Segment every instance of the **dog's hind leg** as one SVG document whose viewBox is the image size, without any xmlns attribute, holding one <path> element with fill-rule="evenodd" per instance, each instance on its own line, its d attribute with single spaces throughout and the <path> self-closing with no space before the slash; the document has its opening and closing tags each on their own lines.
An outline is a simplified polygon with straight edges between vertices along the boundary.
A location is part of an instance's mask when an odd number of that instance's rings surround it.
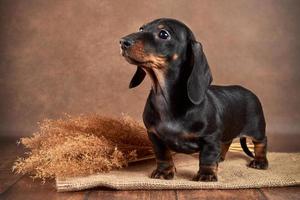
<svg viewBox="0 0 300 200">
<path fill-rule="evenodd" d="M 262 140 L 258 140 L 252 139 L 252 141 L 254 145 L 254 160 L 251 161 L 249 165 L 249 167 L 257 169 L 267 169 L 268 167 L 268 161 L 266 156 L 267 152 L 267 137 L 266 137 Z"/>
<path fill-rule="evenodd" d="M 232 140 L 228 142 L 222 142 L 221 145 L 221 153 L 219 161 L 220 162 L 224 161 L 227 153 L 232 142 Z"/>
</svg>

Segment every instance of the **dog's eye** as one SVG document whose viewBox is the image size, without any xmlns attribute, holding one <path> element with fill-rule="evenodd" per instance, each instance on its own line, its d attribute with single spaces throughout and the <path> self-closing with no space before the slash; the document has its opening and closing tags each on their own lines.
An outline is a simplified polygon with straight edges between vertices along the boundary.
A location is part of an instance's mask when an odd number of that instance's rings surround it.
<svg viewBox="0 0 300 200">
<path fill-rule="evenodd" d="M 141 32 L 145 29 L 142 27 L 141 27 L 139 28 L 139 32 Z"/>
<path fill-rule="evenodd" d="M 168 39 L 170 37 L 169 33 L 165 30 L 161 30 L 158 35 L 160 35 L 158 36 L 162 39 Z"/>
</svg>

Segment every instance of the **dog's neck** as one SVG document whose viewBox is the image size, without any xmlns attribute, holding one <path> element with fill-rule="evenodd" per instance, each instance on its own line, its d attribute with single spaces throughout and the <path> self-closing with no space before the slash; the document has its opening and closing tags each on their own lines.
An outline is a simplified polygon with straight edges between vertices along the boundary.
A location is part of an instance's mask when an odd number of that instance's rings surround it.
<svg viewBox="0 0 300 200">
<path fill-rule="evenodd" d="M 149 76 L 151 80 L 152 84 L 152 90 L 153 90 L 155 94 L 160 95 L 164 95 L 166 92 L 166 87 L 165 82 L 166 84 L 165 75 L 166 77 L 165 72 L 163 69 L 153 68 L 145 68 L 145 70 Z"/>
<path fill-rule="evenodd" d="M 173 70 L 171 69 L 167 70 L 154 68 L 148 68 L 145 70 L 150 77 L 151 78 L 153 95 L 155 104 L 159 112 L 172 115 L 176 115 L 176 113 L 185 111 L 181 109 L 183 109 L 191 103 L 188 99 L 186 85 L 188 77 L 183 77 L 180 71 Z M 179 65 L 184 65 L 184 63 L 172 63 L 173 69 L 177 67 L 183 69 L 183 67 L 179 67 Z"/>
</svg>

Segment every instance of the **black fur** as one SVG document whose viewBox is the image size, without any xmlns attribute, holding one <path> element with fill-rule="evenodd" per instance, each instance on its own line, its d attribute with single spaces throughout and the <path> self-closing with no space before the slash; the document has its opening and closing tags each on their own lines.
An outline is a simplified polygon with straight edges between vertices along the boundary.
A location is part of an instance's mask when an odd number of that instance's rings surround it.
<svg viewBox="0 0 300 200">
<path fill-rule="evenodd" d="M 223 86 L 211 85 L 212 77 L 208 63 L 201 44 L 197 42 L 193 34 L 187 26 L 177 20 L 169 19 L 158 19 L 143 26 L 143 30 L 129 35 L 121 39 L 122 54 L 130 63 L 139 66 L 130 84 L 130 89 L 140 84 L 144 78 L 146 73 L 152 78 L 153 85 L 146 103 L 143 116 L 144 122 L 153 145 L 158 163 L 157 169 L 152 173 L 151 178 L 172 178 L 174 173 L 174 166 L 170 154 L 170 150 L 183 153 L 191 153 L 200 152 L 200 168 L 194 180 L 209 181 L 217 181 L 216 172 L 221 153 L 221 145 L 230 142 L 236 137 L 249 137 L 258 144 L 265 139 L 265 120 L 261 104 L 256 95 L 249 90 L 239 86 Z M 159 38 L 162 29 L 168 31 L 170 37 L 166 39 Z M 267 158 L 261 154 L 258 162 L 265 162 L 263 166 L 267 167 Z M 158 64 L 150 55 L 164 59 L 163 64 Z M 250 155 L 245 146 L 243 140 L 243 150 Z"/>
<path fill-rule="evenodd" d="M 245 137 L 241 137 L 240 139 L 240 143 L 243 150 L 248 156 L 254 158 L 254 156 L 252 152 L 251 152 L 247 146 L 246 139 Z"/>
</svg>

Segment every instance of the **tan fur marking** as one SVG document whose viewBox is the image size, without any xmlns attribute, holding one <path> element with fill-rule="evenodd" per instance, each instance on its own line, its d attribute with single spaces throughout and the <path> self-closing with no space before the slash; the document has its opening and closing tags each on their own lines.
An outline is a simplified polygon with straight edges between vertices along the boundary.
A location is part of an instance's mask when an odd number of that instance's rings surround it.
<svg viewBox="0 0 300 200">
<path fill-rule="evenodd" d="M 254 143 L 256 149 L 257 148 L 264 148 L 265 146 L 265 144 L 263 143 Z"/>
<path fill-rule="evenodd" d="M 165 85 L 164 72 L 160 71 L 162 70 L 157 69 L 153 69 L 154 72 L 156 76 L 158 82 L 161 87 L 164 87 Z"/>
<path fill-rule="evenodd" d="M 145 69 L 150 78 L 151 78 L 154 90 L 157 91 L 160 89 L 161 89 L 165 86 L 164 71 L 164 70 L 156 68 L 150 67 L 146 67 Z"/>
<path fill-rule="evenodd" d="M 185 132 L 182 136 L 183 139 L 190 140 L 197 139 L 198 137 L 196 133 L 189 132 L 191 133 Z"/>
<path fill-rule="evenodd" d="M 218 165 L 200 165 L 200 172 L 201 170 L 206 171 L 211 171 L 215 173 L 217 173 L 218 169 Z"/>
<path fill-rule="evenodd" d="M 137 41 L 131 48 L 130 52 L 130 56 L 136 60 L 142 62 L 145 60 L 144 44 L 140 41 Z"/>
<path fill-rule="evenodd" d="M 172 60 L 177 60 L 178 56 L 179 55 L 175 53 L 172 57 Z"/>
<path fill-rule="evenodd" d="M 165 58 L 161 56 L 156 56 L 152 54 L 148 54 L 150 55 L 145 56 L 146 60 L 150 62 L 149 65 L 150 66 L 154 68 L 158 68 L 160 69 L 166 67 L 167 63 L 166 62 L 166 58 Z"/>
<path fill-rule="evenodd" d="M 148 129 L 147 132 L 152 133 L 157 136 L 159 136 L 155 128 L 153 127 L 152 127 Z"/>
<path fill-rule="evenodd" d="M 155 90 L 159 89 L 159 87 L 162 88 L 165 86 L 164 74 L 168 63 L 166 58 L 160 55 L 146 54 L 144 50 L 144 45 L 142 41 L 137 41 L 131 48 L 130 53 L 129 53 L 131 58 L 139 62 L 144 63 L 140 65 L 145 68 L 145 70 L 150 77 L 153 83 Z"/>
<path fill-rule="evenodd" d="M 171 151 L 166 151 L 164 155 L 161 155 L 165 160 L 156 159 L 157 164 L 161 164 L 166 163 L 172 165 L 170 166 L 174 166 L 174 165 L 171 153 L 169 152 Z"/>
<path fill-rule="evenodd" d="M 254 149 L 255 159 L 261 160 L 262 158 L 262 160 L 266 159 L 266 153 L 267 149 L 266 148 L 266 144 L 264 143 L 258 143 L 254 142 Z"/>
<path fill-rule="evenodd" d="M 159 30 L 160 29 L 164 28 L 164 25 L 160 24 L 161 25 L 158 25 Z"/>
<path fill-rule="evenodd" d="M 140 62 L 145 62 L 145 67 L 156 68 L 160 68 L 158 69 L 165 68 L 167 65 L 166 58 L 162 56 L 150 54 L 146 54 L 144 50 L 144 45 L 141 41 L 137 41 L 131 48 L 130 52 L 130 56 L 134 59 Z"/>
<path fill-rule="evenodd" d="M 229 143 L 222 143 L 221 146 L 221 159 L 223 159 L 224 160 L 226 156 L 226 152 L 227 153 L 229 148 L 231 144 L 231 142 Z"/>
</svg>

